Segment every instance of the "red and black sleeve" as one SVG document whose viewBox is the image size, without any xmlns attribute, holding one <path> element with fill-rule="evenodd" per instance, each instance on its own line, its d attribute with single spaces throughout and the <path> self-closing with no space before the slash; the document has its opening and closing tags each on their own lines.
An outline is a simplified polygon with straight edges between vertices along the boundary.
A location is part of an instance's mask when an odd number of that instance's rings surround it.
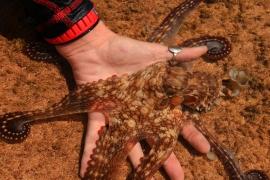
<svg viewBox="0 0 270 180">
<path fill-rule="evenodd" d="M 27 16 L 27 21 L 29 25 L 33 27 L 35 31 L 43 37 L 48 43 L 56 45 L 63 44 L 70 42 L 82 36 L 90 31 L 98 24 L 99 20 L 98 14 L 94 7 L 93 3 L 88 0 L 22 0 L 23 5 Z"/>
</svg>

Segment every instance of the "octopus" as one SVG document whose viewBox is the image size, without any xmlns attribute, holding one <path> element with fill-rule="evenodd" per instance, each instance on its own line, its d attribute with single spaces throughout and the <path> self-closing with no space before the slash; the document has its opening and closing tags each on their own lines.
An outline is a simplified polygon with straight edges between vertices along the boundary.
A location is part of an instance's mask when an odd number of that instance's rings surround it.
<svg viewBox="0 0 270 180">
<path fill-rule="evenodd" d="M 203 124 L 200 115 L 200 111 L 209 110 L 211 106 L 219 104 L 219 98 L 224 95 L 222 92 L 223 88 L 221 79 L 215 75 L 201 71 L 192 71 L 192 69 L 184 67 L 180 62 L 170 61 L 160 62 L 150 65 L 139 71 L 130 75 L 124 75 L 120 77 L 113 76 L 103 80 L 80 85 L 61 100 L 48 109 L 42 110 L 8 113 L 0 116 L 0 137 L 7 142 L 15 143 L 20 142 L 27 138 L 30 132 L 30 123 L 49 118 L 71 114 L 91 112 L 101 112 L 109 118 L 109 125 L 101 129 L 100 133 L 100 138 L 94 150 L 84 179 L 114 179 L 119 175 L 122 165 L 135 144 L 146 138 L 152 138 L 154 143 L 150 151 L 142 160 L 141 164 L 129 174 L 128 179 L 150 179 L 166 160 L 173 151 L 180 133 L 183 127 L 187 123 L 192 123 L 207 139 L 221 160 L 227 168 L 231 178 L 239 180 L 269 180 L 267 174 L 261 170 L 250 170 L 244 173 L 241 169 L 231 151 L 216 139 L 210 133 Z M 203 1 L 201 0 L 186 0 L 173 10 L 172 12 L 154 32 L 149 38 L 149 42 L 156 42 L 168 45 L 172 42 L 181 25 L 192 11 Z M 209 48 L 206 56 L 214 59 L 218 59 L 223 57 L 230 53 L 232 47 L 225 37 L 209 36 L 205 36 L 184 42 L 181 47 L 189 47 L 205 45 Z M 40 50 L 46 50 L 39 44 L 31 44 L 25 49 L 34 57 L 42 59 L 53 57 L 55 55 L 48 55 L 50 51 L 46 52 Z"/>
</svg>

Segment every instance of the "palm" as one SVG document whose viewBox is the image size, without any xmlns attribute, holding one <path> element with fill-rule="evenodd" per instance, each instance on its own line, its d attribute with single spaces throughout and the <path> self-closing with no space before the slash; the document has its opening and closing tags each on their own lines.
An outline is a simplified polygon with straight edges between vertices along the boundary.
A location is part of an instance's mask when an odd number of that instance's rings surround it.
<svg viewBox="0 0 270 180">
<path fill-rule="evenodd" d="M 76 64 L 72 65 L 71 63 L 76 81 L 78 84 L 95 81 L 101 79 L 105 79 L 114 75 L 120 76 L 124 74 L 130 74 L 135 72 L 156 61 L 166 60 L 162 57 L 159 59 L 156 57 L 157 51 L 156 49 L 164 48 L 163 51 L 167 51 L 167 48 L 162 46 L 158 44 L 150 44 L 153 46 L 157 46 L 157 48 L 148 48 L 150 43 L 144 42 L 139 41 L 117 35 L 112 35 L 114 36 L 109 38 L 112 40 L 99 44 L 98 50 L 99 56 L 93 58 L 92 54 L 94 54 L 92 48 L 82 50 L 80 53 L 76 53 Z M 66 52 L 61 49 L 57 47 L 59 52 L 68 60 L 73 58 L 72 51 Z M 86 61 L 78 61 L 78 59 L 86 59 Z"/>
</svg>

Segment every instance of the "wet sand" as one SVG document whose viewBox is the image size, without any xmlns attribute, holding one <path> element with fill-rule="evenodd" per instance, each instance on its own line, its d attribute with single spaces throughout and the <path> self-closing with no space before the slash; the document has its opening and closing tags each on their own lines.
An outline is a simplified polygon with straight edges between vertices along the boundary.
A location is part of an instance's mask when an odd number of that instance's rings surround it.
<svg viewBox="0 0 270 180">
<path fill-rule="evenodd" d="M 199 37 L 203 35 L 215 35 L 228 37 L 233 47 L 232 53 L 226 58 L 212 63 L 201 58 L 195 64 L 195 69 L 202 69 L 215 73 L 223 79 L 228 79 L 227 71 L 233 67 L 241 68 L 254 78 L 249 87 L 234 98 L 227 97 L 221 98 L 221 104 L 202 114 L 203 121 L 213 135 L 231 149 L 243 170 L 256 169 L 264 170 L 270 176 L 270 108 L 270 72 L 269 68 L 270 58 L 270 1 L 266 0 L 234 1 L 210 0 L 201 4 L 188 19 L 179 32 L 177 39 L 179 43 L 190 38 Z M 39 109 L 43 109 L 57 102 L 76 86 L 74 81 L 70 67 L 65 61 L 55 61 L 51 62 L 31 60 L 22 53 L 22 45 L 26 42 L 38 40 L 35 33 L 27 26 L 23 9 L 18 1 L 3 0 L 3 7 L 0 12 L 0 114 L 16 111 L 23 111 Z M 25 141 L 19 144 L 9 144 L 0 140 L 0 179 L 21 179 L 25 180 L 38 179 L 79 179 L 78 172 L 86 125 L 87 116 L 83 114 L 54 118 L 54 122 L 50 121 L 32 126 L 30 135 Z M 148 0 L 109 1 L 99 0 L 96 4 L 102 20 L 116 33 L 140 40 L 146 40 L 153 31 L 162 21 L 172 9 L 178 5 L 182 0 L 171 1 L 163 0 L 152 1 Z M 210 161 L 195 150 L 180 137 L 174 152 L 182 164 L 187 179 L 214 179 L 218 180 L 229 179 L 223 166 L 219 160 Z M 154 175 L 157 180 L 169 179 L 162 170 Z M 131 169 L 128 161 L 123 167 L 123 173 L 128 173 Z"/>
</svg>

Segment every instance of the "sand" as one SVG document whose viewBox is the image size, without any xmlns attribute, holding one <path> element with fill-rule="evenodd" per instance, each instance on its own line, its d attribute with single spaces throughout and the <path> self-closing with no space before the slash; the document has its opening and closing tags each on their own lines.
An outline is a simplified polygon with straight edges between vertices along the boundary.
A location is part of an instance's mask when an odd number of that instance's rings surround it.
<svg viewBox="0 0 270 180">
<path fill-rule="evenodd" d="M 241 167 L 245 171 L 251 169 L 262 169 L 270 176 L 270 120 L 269 116 L 270 112 L 270 72 L 269 68 L 270 58 L 270 0 L 240 0 L 236 1 L 224 0 L 210 0 L 201 4 L 188 19 L 179 32 L 177 39 L 179 43 L 190 38 L 199 37 L 203 35 L 217 35 L 227 37 L 232 44 L 233 49 L 231 54 L 226 58 L 214 62 L 210 62 L 200 58 L 194 67 L 215 73 L 223 79 L 228 79 L 227 71 L 233 67 L 240 67 L 253 77 L 249 87 L 234 98 L 228 97 L 222 98 L 219 106 L 212 107 L 211 111 L 201 113 L 203 121 L 214 136 L 232 150 Z M 22 46 L 25 42 L 37 41 L 36 35 L 26 23 L 24 12 L 19 1 L 2 0 L 2 6 L 0 13 L 0 114 L 16 111 L 23 111 L 39 109 L 43 109 L 57 102 L 76 86 L 75 85 L 71 70 L 67 62 L 63 61 L 55 61 L 49 62 L 31 60 L 22 53 Z M 9 144 L 0 140 L 0 179 L 16 180 L 49 179 L 80 179 L 78 173 L 86 126 L 87 116 L 83 114 L 54 118 L 54 122 L 50 121 L 32 126 L 30 137 L 20 144 Z M 164 0 L 144 0 L 112 1 L 101 0 L 95 1 L 102 20 L 116 33 L 136 39 L 145 41 L 171 10 L 183 0 L 170 1 Z M 210 161 L 191 147 L 187 142 L 180 137 L 175 152 L 182 165 L 187 180 L 192 179 L 213 179 L 220 180 L 229 178 L 223 166 L 219 160 Z M 162 170 L 154 175 L 157 180 L 169 179 Z M 123 167 L 123 173 L 128 173 L 131 169 L 128 162 Z"/>
</svg>

